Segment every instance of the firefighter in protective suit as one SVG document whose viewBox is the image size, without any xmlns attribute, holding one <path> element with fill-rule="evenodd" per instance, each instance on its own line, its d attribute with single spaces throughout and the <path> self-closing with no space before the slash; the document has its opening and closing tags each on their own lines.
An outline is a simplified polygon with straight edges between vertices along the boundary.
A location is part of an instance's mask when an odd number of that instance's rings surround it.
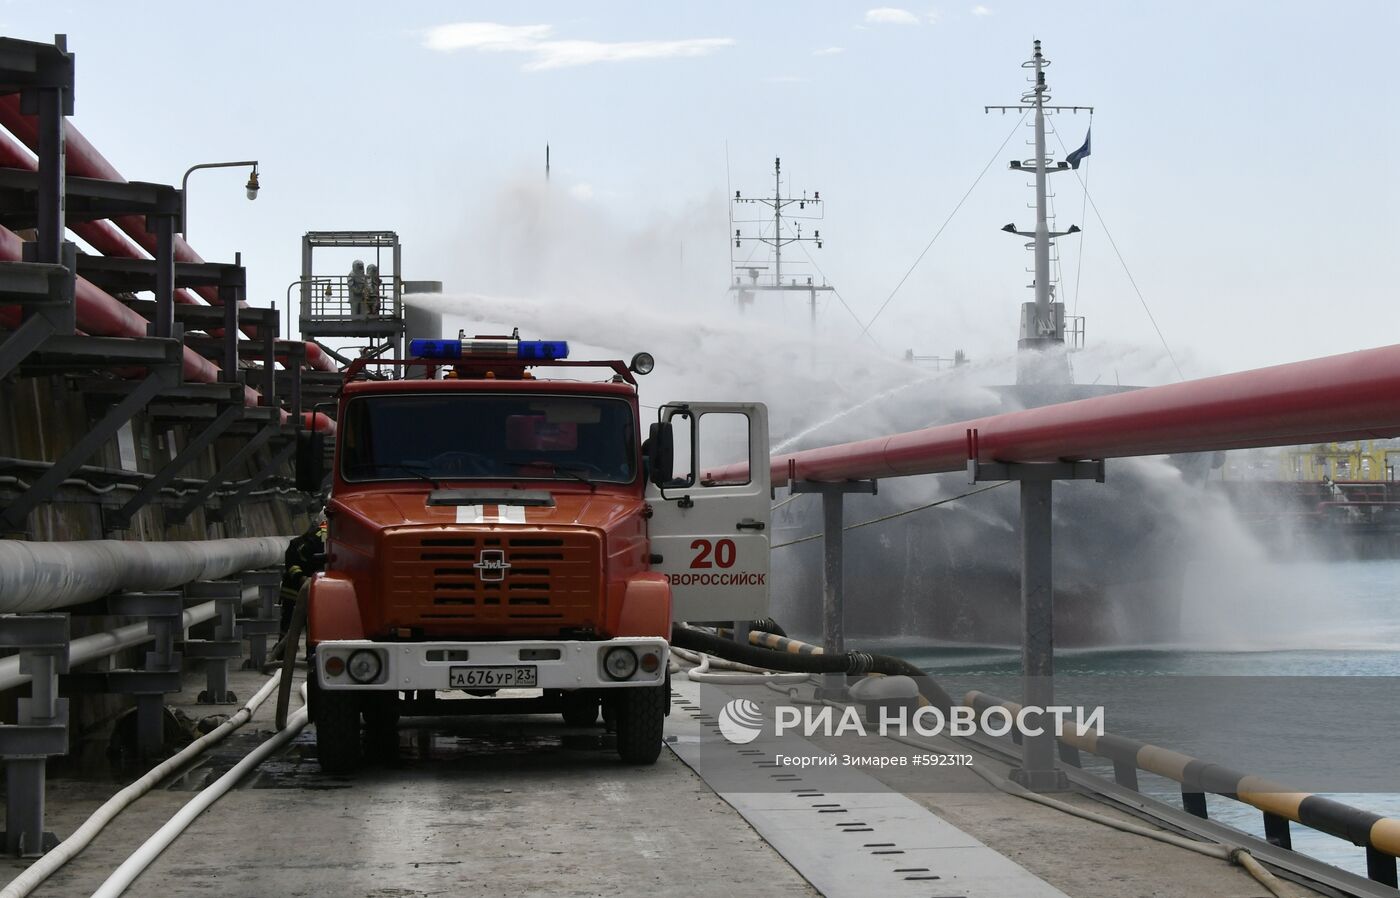
<svg viewBox="0 0 1400 898">
<path fill-rule="evenodd" d="M 300 590 L 313 574 L 323 569 L 325 548 L 326 520 L 324 512 L 320 512 L 314 518 L 308 530 L 291 541 L 284 555 L 284 571 L 280 591 L 281 633 L 285 637 Z"/>
<path fill-rule="evenodd" d="M 382 300 L 382 283 L 377 265 L 371 262 L 366 268 L 365 304 L 367 317 L 374 317 L 380 315 L 380 304 Z"/>
<path fill-rule="evenodd" d="M 357 259 L 353 262 L 351 271 L 347 279 L 347 290 L 350 309 L 353 319 L 366 319 L 368 315 L 368 280 L 365 268 L 365 263 L 361 260 Z"/>
</svg>

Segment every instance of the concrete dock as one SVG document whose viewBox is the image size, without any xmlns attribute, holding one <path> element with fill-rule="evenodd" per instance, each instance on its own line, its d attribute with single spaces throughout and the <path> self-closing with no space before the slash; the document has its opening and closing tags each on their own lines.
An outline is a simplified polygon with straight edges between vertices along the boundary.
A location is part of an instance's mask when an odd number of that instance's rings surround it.
<svg viewBox="0 0 1400 898">
<path fill-rule="evenodd" d="M 555 716 L 405 720 L 396 744 L 377 746 L 371 763 L 354 778 L 326 777 L 317 766 L 311 729 L 207 812 L 135 883 L 129 895 L 216 896 L 683 895 L 808 896 L 812 895 L 1047 896 L 1106 898 L 1206 895 L 1222 898 L 1263 898 L 1269 892 L 1239 868 L 1169 845 L 1127 834 L 998 792 L 964 768 L 904 768 L 896 772 L 804 771 L 774 786 L 759 781 L 794 775 L 754 762 L 760 749 L 716 741 L 708 714 L 698 708 L 694 685 L 677 676 L 666 750 L 653 768 L 620 765 L 603 730 L 565 727 Z M 137 801 L 82 854 L 38 888 L 37 896 L 89 895 L 132 851 L 195 794 L 271 733 L 273 708 L 269 700 L 250 722 L 189 770 Z M 123 782 L 55 775 L 49 783 L 48 825 L 65 837 Z M 873 737 L 858 741 L 861 754 L 918 752 L 913 748 Z M 192 716 L 231 712 L 233 707 L 191 706 L 189 688 L 171 700 Z M 754 778 L 752 789 L 717 793 L 705 776 L 725 789 L 735 768 Z M 253 694 L 263 677 L 240 671 L 232 682 L 240 697 Z M 852 751 L 851 736 L 836 742 L 813 737 L 814 750 Z M 1101 813 L 1115 814 L 1086 796 L 1064 795 Z M 975 761 L 1003 774 L 1005 766 L 980 754 Z M 28 863 L 6 859 L 7 879 Z M 1296 896 L 1319 894 L 1293 886 Z"/>
</svg>

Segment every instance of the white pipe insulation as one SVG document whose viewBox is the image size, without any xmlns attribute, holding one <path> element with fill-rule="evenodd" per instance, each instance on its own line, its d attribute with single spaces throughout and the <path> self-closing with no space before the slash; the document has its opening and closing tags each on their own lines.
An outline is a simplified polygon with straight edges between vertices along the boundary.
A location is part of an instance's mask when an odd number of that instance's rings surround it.
<svg viewBox="0 0 1400 898">
<path fill-rule="evenodd" d="M 42 542 L 0 540 L 0 613 L 39 612 L 76 604 L 121 591 L 166 589 L 198 580 L 217 580 L 242 571 L 264 568 L 281 563 L 291 536 L 185 541 L 142 541 L 96 540 L 64 542 Z"/>
</svg>

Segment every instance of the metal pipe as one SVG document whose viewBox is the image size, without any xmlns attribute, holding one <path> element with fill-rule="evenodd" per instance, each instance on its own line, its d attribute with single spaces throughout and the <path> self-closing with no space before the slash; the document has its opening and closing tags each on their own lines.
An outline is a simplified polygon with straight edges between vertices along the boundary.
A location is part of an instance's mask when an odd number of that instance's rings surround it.
<svg viewBox="0 0 1400 898">
<path fill-rule="evenodd" d="M 1400 344 L 1379 348 L 1036 408 L 772 457 L 771 475 L 774 486 L 787 484 L 791 464 L 797 479 L 829 482 L 965 470 L 969 457 L 986 462 L 1044 462 L 1221 450 L 1400 436 Z M 705 475 L 719 480 L 744 471 L 748 465 L 740 464 Z"/>
<path fill-rule="evenodd" d="M 87 333 L 107 336 L 146 337 L 149 323 L 141 316 L 83 278 L 77 277 L 75 287 L 75 312 L 78 327 Z M 190 348 L 185 347 L 182 368 L 186 379 L 201 382 L 217 382 L 219 369 Z M 9 229 L 0 228 L 0 261 L 22 261 L 22 240 Z M 256 393 L 248 404 L 257 405 Z"/>
<path fill-rule="evenodd" d="M 0 541 L 0 612 L 35 612 L 65 607 L 120 591 L 165 589 L 198 580 L 220 579 L 237 572 L 280 564 L 291 536 L 207 540 L 152 542 L 109 540 L 57 542 Z"/>
<path fill-rule="evenodd" d="M 66 226 L 102 254 L 113 257 L 145 259 L 145 254 L 108 220 L 94 220 L 81 222 L 71 221 Z M 0 130 L 0 167 L 36 172 L 37 163 L 17 140 Z M 176 290 L 175 301 L 185 304 L 203 304 L 188 290 Z"/>
<path fill-rule="evenodd" d="M 74 639 L 69 644 L 69 664 L 74 666 L 109 656 L 118 651 L 145 643 L 154 639 L 147 622 L 142 622 Z M 29 682 L 31 678 L 29 673 L 21 673 L 20 656 L 16 654 L 0 659 L 0 691 L 8 690 Z M 212 619 L 217 615 L 216 602 L 211 601 L 186 609 L 183 613 L 183 627 L 187 628 Z"/>
<path fill-rule="evenodd" d="M 66 160 L 68 172 L 75 176 L 122 182 L 126 180 L 105 157 L 92 146 L 70 120 L 65 120 Z M 0 123 L 31 149 L 37 146 L 38 131 L 36 118 L 21 112 L 18 94 L 0 96 Z M 158 249 L 155 235 L 148 230 L 143 216 L 118 216 L 111 221 L 154 257 Z M 205 261 L 181 236 L 174 240 L 175 259 L 180 262 L 201 263 Z M 338 370 L 328 357 L 316 351 L 308 344 L 307 365 L 323 370 L 333 371 Z M 213 305 L 218 303 L 217 290 L 204 286 L 196 291 Z M 250 327 L 243 330 L 249 336 L 255 336 L 256 328 Z"/>
<path fill-rule="evenodd" d="M 147 337 L 149 321 L 85 279 L 78 276 L 75 285 L 75 311 L 78 328 L 87 333 L 106 336 Z M 220 381 L 220 369 L 187 346 L 183 350 L 182 371 L 186 381 L 215 383 Z M 21 261 L 23 243 L 17 235 L 0 226 L 0 261 Z M 334 424 L 328 417 L 303 415 L 303 427 L 334 433 Z M 12 327 L 17 324 L 19 317 L 15 308 L 0 309 L 0 324 Z M 260 396 L 254 389 L 244 387 L 244 404 L 254 408 L 260 405 Z"/>
</svg>

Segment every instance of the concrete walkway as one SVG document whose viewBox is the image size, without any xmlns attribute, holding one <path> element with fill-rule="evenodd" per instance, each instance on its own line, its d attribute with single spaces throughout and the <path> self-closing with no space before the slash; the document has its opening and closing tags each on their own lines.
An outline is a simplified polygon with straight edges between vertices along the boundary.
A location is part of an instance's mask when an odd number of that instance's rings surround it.
<svg viewBox="0 0 1400 898">
<path fill-rule="evenodd" d="M 625 767 L 601 732 L 566 728 L 551 716 L 433 721 L 422 728 L 401 730 L 398 748 L 351 779 L 324 776 L 316 765 L 311 730 L 207 812 L 134 885 L 129 895 L 247 898 L 274 896 L 611 896 L 615 895 L 690 896 L 730 892 L 716 877 L 741 874 L 745 896 L 813 896 L 818 894 L 734 812 L 668 751 L 653 768 Z M 271 731 L 272 701 L 193 771 L 135 803 L 86 850 L 33 894 L 37 896 L 87 895 L 203 785 L 220 775 Z M 50 781 L 48 823 L 61 837 L 68 834 L 121 784 L 56 778 Z M 232 685 L 240 697 L 250 696 L 262 680 L 256 673 L 235 674 Z M 6 858 L 1 874 L 8 880 L 27 864 Z M 202 713 L 232 709 L 204 707 Z"/>
</svg>

